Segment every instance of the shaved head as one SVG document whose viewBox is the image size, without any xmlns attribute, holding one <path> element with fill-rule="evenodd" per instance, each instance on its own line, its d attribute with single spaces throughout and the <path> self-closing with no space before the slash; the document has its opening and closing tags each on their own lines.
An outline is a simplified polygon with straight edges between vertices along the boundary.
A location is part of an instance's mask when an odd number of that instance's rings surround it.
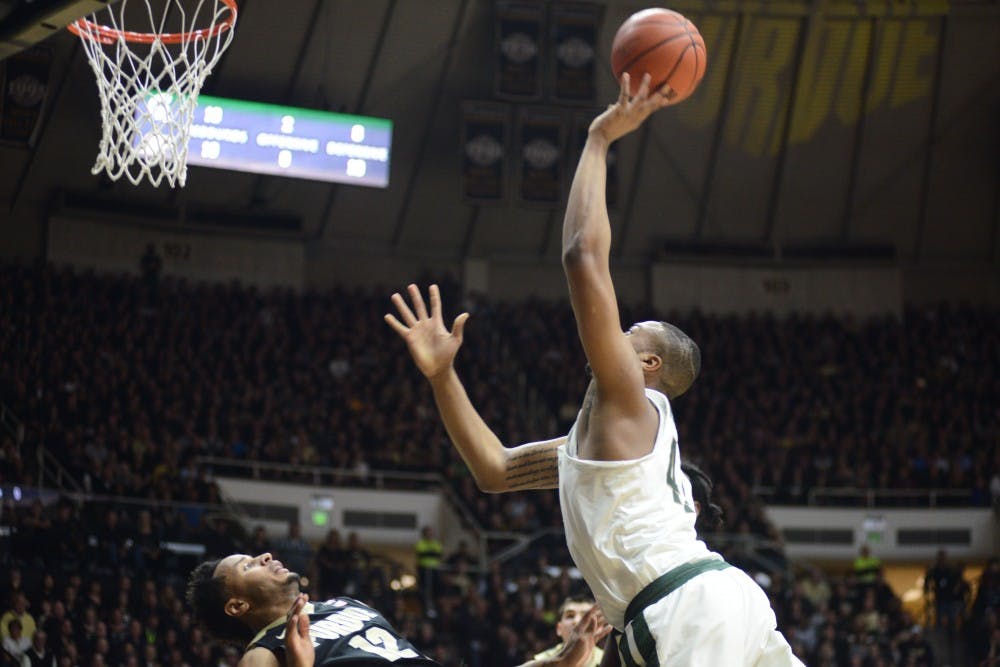
<svg viewBox="0 0 1000 667">
<path fill-rule="evenodd" d="M 701 353 L 696 343 L 683 331 L 670 323 L 659 321 L 649 321 L 635 324 L 630 331 L 635 332 L 633 344 L 637 352 L 649 352 L 658 356 L 663 362 L 657 377 L 657 389 L 673 400 L 687 391 L 699 374 L 701 365 Z"/>
</svg>

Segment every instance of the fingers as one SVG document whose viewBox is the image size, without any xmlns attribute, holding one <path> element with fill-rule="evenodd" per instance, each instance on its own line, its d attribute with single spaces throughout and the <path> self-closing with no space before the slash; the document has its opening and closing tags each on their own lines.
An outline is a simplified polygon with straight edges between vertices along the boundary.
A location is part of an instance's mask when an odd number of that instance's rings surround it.
<svg viewBox="0 0 1000 667">
<path fill-rule="evenodd" d="M 428 318 L 427 310 L 420 290 L 415 284 L 410 284 L 408 287 L 408 291 L 416 313 L 417 317 L 422 320 Z"/>
<path fill-rule="evenodd" d="M 429 288 L 429 293 L 431 309 L 431 313 L 430 314 L 433 319 L 441 319 L 442 315 L 440 291 L 436 284 L 432 284 Z"/>
<path fill-rule="evenodd" d="M 417 319 L 403 298 L 399 293 L 394 293 L 391 298 L 392 303 L 395 305 L 403 321 L 407 326 L 411 327 L 417 325 Z"/>
<path fill-rule="evenodd" d="M 637 101 L 643 101 L 648 98 L 651 79 L 650 73 L 644 73 L 636 97 Z"/>
<path fill-rule="evenodd" d="M 457 316 L 453 324 L 451 334 L 461 343 L 464 336 L 464 326 L 469 317 L 469 313 L 463 313 Z"/>
<path fill-rule="evenodd" d="M 674 103 L 674 92 L 668 83 L 660 87 L 656 94 L 652 96 L 652 99 L 655 103 L 654 111 L 670 105 Z"/>
<path fill-rule="evenodd" d="M 307 594 L 303 593 L 299 593 L 296 597 L 291 608 L 288 613 L 286 621 L 290 629 L 294 629 L 298 623 L 297 615 L 301 612 L 308 600 Z M 307 620 L 307 627 L 308 625 L 308 617 Z"/>
<path fill-rule="evenodd" d="M 297 630 L 300 637 L 308 639 L 310 623 L 308 615 L 301 612 L 297 614 Z"/>
<path fill-rule="evenodd" d="M 400 322 L 396 317 L 391 314 L 386 314 L 384 317 L 384 321 L 401 336 L 405 336 L 410 329 Z"/>
<path fill-rule="evenodd" d="M 621 84 L 618 102 L 620 104 L 625 104 L 628 102 L 630 89 L 630 76 L 628 72 L 624 72 L 621 76 L 620 82 Z"/>
</svg>

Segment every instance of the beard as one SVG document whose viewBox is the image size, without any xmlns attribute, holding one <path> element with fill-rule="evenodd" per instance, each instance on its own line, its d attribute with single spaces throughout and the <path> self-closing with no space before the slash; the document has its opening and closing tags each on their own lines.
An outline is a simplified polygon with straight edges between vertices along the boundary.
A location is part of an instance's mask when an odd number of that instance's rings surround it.
<svg viewBox="0 0 1000 667">
<path fill-rule="evenodd" d="M 293 589 L 297 593 L 299 592 L 301 577 L 298 573 L 293 572 L 289 572 L 284 581 L 283 585 L 287 588 Z"/>
</svg>

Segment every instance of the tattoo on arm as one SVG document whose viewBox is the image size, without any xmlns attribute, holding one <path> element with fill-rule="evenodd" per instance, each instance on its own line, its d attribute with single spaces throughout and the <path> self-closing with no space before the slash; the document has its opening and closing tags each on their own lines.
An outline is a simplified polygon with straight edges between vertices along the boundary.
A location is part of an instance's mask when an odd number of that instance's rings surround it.
<svg viewBox="0 0 1000 667">
<path fill-rule="evenodd" d="M 507 467 L 506 476 L 506 481 L 510 490 L 552 489 L 558 487 L 558 463 L 557 444 L 552 444 L 512 455 Z"/>
</svg>

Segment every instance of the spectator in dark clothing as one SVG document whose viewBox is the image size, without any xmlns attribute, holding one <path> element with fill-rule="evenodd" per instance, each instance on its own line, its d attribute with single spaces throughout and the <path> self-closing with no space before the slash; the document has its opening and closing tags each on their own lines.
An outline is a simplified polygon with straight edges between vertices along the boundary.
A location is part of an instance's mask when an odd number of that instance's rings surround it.
<svg viewBox="0 0 1000 667">
<path fill-rule="evenodd" d="M 979 618 L 985 618 L 988 613 L 1000 614 L 1000 559 L 993 557 L 988 560 L 982 572 L 977 588 L 976 596 L 972 606 L 972 616 Z"/>
<path fill-rule="evenodd" d="M 459 563 L 464 563 L 467 568 L 475 567 L 478 563 L 477 558 L 470 552 L 468 543 L 464 540 L 460 540 L 457 545 L 455 551 L 450 554 L 446 560 L 448 567 L 452 569 L 457 569 Z"/>
<path fill-rule="evenodd" d="M 154 244 L 150 243 L 146 247 L 144 252 L 140 260 L 140 269 L 142 276 L 148 287 L 155 288 L 158 284 L 163 264 L 163 260 L 161 256 L 157 251 Z"/>
<path fill-rule="evenodd" d="M 348 542 L 345 557 L 347 566 L 344 590 L 345 595 L 363 596 L 364 586 L 367 579 L 367 573 L 373 564 L 371 554 L 361 546 L 359 536 L 355 531 L 348 534 Z"/>
<path fill-rule="evenodd" d="M 303 586 L 307 585 L 309 578 L 314 578 L 312 574 L 313 562 L 313 546 L 301 535 L 301 525 L 298 520 L 289 521 L 287 535 L 276 540 L 273 545 L 275 556 L 285 564 L 291 571 L 299 573 L 307 579 Z"/>
<path fill-rule="evenodd" d="M 344 589 L 348 567 L 347 552 L 342 546 L 339 531 L 335 530 L 329 530 L 324 541 L 317 551 L 315 559 L 315 568 L 318 580 L 317 584 L 321 599 L 327 599 L 335 596 Z"/>
<path fill-rule="evenodd" d="M 229 526 L 225 519 L 221 517 L 205 517 L 206 528 L 201 539 L 206 549 L 206 558 L 217 558 L 230 554 L 236 550 L 236 543 L 230 532 Z"/>
<path fill-rule="evenodd" d="M 25 651 L 24 656 L 27 662 L 24 663 L 24 667 L 55 667 L 56 663 L 56 659 L 52 652 L 48 649 L 47 642 L 47 633 L 43 630 L 37 630 L 31 641 L 31 646 Z"/>
<path fill-rule="evenodd" d="M 925 594 L 932 593 L 934 606 L 934 621 L 936 627 L 945 629 L 952 633 L 956 632 L 963 616 L 968 587 L 962 576 L 962 568 L 948 560 L 946 550 L 940 549 L 935 562 L 926 572 L 924 586 Z"/>
<path fill-rule="evenodd" d="M 261 525 L 256 525 L 245 550 L 248 553 L 258 554 L 272 551 L 272 546 L 271 541 L 267 535 L 265 527 Z"/>
</svg>

